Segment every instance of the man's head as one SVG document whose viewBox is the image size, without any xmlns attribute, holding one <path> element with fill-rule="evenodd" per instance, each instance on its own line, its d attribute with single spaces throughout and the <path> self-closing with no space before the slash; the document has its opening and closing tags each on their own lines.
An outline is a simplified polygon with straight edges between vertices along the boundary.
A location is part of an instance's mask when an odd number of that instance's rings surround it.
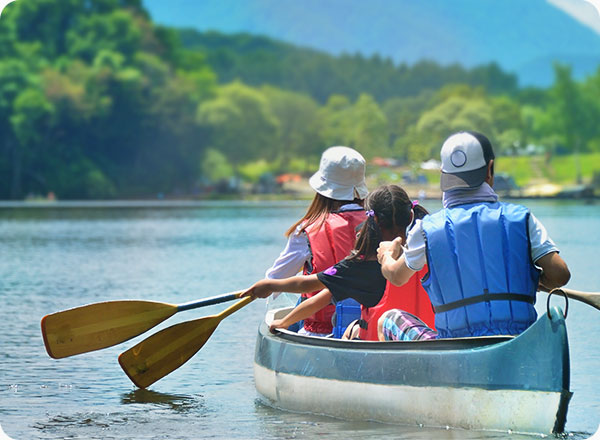
<svg viewBox="0 0 600 440">
<path fill-rule="evenodd" d="M 483 182 L 487 181 L 491 184 L 493 177 L 493 166 L 494 154 L 491 143 L 487 137 L 480 133 L 472 131 L 464 131 L 451 135 L 444 143 L 441 150 L 442 171 L 441 182 L 441 187 L 442 191 L 447 191 L 464 188 L 475 188 L 480 186 Z"/>
</svg>

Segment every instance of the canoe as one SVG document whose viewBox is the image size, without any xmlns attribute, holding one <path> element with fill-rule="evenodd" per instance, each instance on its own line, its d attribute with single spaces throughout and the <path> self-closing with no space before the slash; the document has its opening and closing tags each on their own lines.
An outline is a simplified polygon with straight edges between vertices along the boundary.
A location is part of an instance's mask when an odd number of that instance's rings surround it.
<svg viewBox="0 0 600 440">
<path fill-rule="evenodd" d="M 289 308 L 270 310 L 259 327 L 255 353 L 254 372 L 256 388 L 264 402 L 272 407 L 298 412 L 326 415 L 349 420 L 377 421 L 396 424 L 479 430 L 494 430 L 536 434 L 561 433 L 564 429 L 568 405 L 572 394 L 569 390 L 570 366 L 567 333 L 562 310 L 554 306 L 518 337 L 501 336 L 424 341 L 396 342 L 346 341 L 336 339 L 304 336 L 285 330 L 272 334 L 266 324 L 288 312 Z"/>
</svg>

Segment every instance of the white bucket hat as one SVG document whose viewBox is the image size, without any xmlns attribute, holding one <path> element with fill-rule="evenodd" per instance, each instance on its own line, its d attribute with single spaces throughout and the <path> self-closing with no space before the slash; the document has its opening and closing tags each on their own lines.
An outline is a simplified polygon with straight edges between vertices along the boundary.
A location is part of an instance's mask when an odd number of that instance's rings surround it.
<svg viewBox="0 0 600 440">
<path fill-rule="evenodd" d="M 335 146 L 327 149 L 322 155 L 319 169 L 309 180 L 310 186 L 318 193 L 326 197 L 337 200 L 352 200 L 356 198 L 361 199 L 366 198 L 368 191 L 365 181 L 365 160 L 363 156 L 354 149 L 342 146 Z"/>
</svg>

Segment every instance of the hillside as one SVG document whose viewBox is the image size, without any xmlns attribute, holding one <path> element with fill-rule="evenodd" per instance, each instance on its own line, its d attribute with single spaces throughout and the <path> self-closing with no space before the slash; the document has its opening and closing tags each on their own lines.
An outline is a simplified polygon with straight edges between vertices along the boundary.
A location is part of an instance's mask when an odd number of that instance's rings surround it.
<svg viewBox="0 0 600 440">
<path fill-rule="evenodd" d="M 517 87 L 517 79 L 514 75 L 504 72 L 494 63 L 468 69 L 458 65 L 443 66 L 432 61 L 421 61 L 411 66 L 404 64 L 397 65 L 389 59 L 373 56 L 367 58 L 359 54 L 334 56 L 321 51 L 300 47 L 262 36 L 255 36 L 247 33 L 228 35 L 212 31 L 202 32 L 191 29 L 185 29 L 178 32 L 182 45 L 188 49 L 203 52 L 207 62 L 216 73 L 221 83 L 227 83 L 237 79 L 254 86 L 268 84 L 308 94 L 323 104 L 332 94 L 345 95 L 355 99 L 362 93 L 368 93 L 381 102 L 393 97 L 417 96 L 423 90 L 436 90 L 447 84 L 457 83 L 483 87 L 491 93 L 515 94 Z"/>
<path fill-rule="evenodd" d="M 200 3 L 181 0 L 144 0 L 145 5 L 156 21 L 169 25 L 230 33 L 247 32 L 256 35 L 264 35 L 301 46 L 314 48 L 333 54 L 360 53 L 368 57 L 374 54 L 393 59 L 397 63 L 413 64 L 425 58 L 445 65 L 456 63 L 469 67 L 496 61 L 503 70 L 518 74 L 521 85 L 548 86 L 552 80 L 552 61 L 570 62 L 578 78 L 595 71 L 600 61 L 600 35 L 547 0 L 430 0 L 426 2 L 374 0 L 367 2 L 360 0 L 256 0 L 249 2 L 234 0 L 204 0 Z"/>
</svg>

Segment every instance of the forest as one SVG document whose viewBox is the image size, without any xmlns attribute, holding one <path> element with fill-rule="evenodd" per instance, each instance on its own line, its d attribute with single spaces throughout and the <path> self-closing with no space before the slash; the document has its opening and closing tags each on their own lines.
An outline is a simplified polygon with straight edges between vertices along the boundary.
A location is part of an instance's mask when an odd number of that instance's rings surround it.
<svg viewBox="0 0 600 440">
<path fill-rule="evenodd" d="M 140 0 L 20 0 L 5 7 L 0 22 L 0 199 L 21 200 L 32 195 L 55 194 L 58 199 L 102 199 L 194 196 L 232 177 L 254 183 L 265 173 L 306 173 L 313 169 L 323 149 L 336 144 L 357 148 L 368 160 L 379 156 L 410 165 L 438 157 L 442 140 L 456 130 L 473 129 L 488 134 L 499 156 L 523 155 L 533 147 L 548 158 L 600 152 L 600 70 L 593 75 L 576 82 L 568 65 L 556 62 L 554 84 L 546 89 L 519 87 L 518 78 L 493 64 L 467 68 L 457 65 L 443 66 L 427 59 L 413 65 L 397 64 L 388 59 L 351 54 L 335 56 L 262 37 L 243 34 L 230 35 L 161 26 L 153 22 Z"/>
</svg>

